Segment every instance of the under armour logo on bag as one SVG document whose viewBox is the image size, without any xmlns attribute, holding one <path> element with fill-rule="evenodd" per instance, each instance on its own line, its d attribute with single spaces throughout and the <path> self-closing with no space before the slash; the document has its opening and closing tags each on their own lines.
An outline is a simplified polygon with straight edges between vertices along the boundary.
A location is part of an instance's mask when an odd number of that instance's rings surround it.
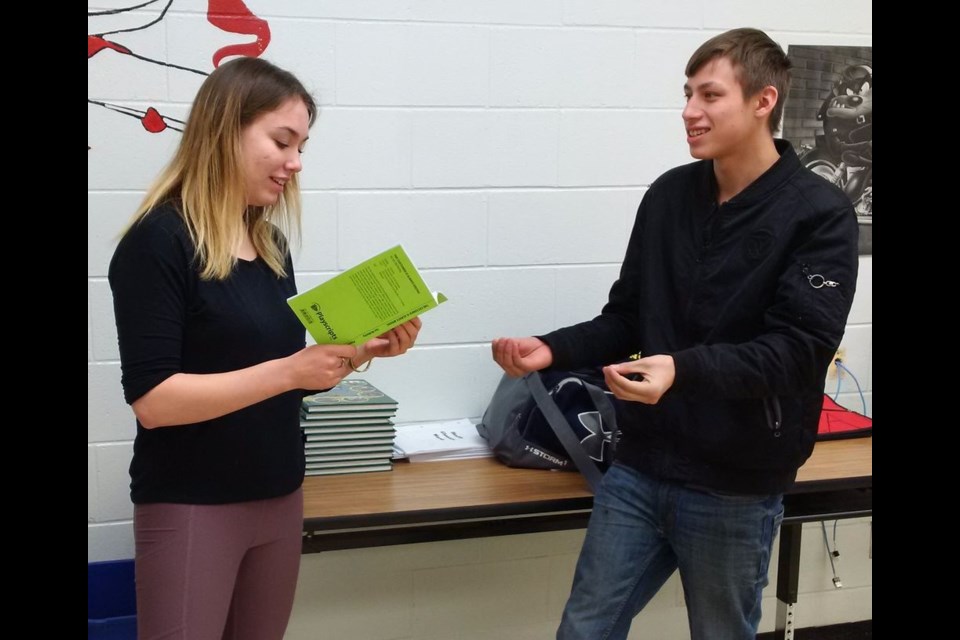
<svg viewBox="0 0 960 640">
<path fill-rule="evenodd" d="M 588 435 L 581 439 L 581 443 L 591 459 L 601 463 L 605 461 L 607 449 L 613 445 L 613 431 L 604 429 L 602 417 L 598 411 L 578 412 L 577 416 L 581 425 L 588 431 Z M 549 392 L 551 396 L 555 396 L 565 385 L 570 384 L 584 388 L 584 382 L 576 377 L 569 377 L 562 380 Z"/>
<path fill-rule="evenodd" d="M 580 422 L 590 433 L 580 441 L 591 459 L 602 463 L 605 459 L 607 450 L 613 443 L 613 431 L 604 429 L 602 418 L 598 412 L 583 412 L 578 414 L 578 418 Z"/>
</svg>

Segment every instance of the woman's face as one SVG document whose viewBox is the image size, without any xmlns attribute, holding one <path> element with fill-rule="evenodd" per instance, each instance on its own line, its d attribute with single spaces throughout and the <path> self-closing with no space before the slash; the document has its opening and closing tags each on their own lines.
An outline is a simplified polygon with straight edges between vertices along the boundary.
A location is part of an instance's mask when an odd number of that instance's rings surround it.
<svg viewBox="0 0 960 640">
<path fill-rule="evenodd" d="M 300 156 L 309 133 L 309 115 L 305 105 L 300 98 L 291 98 L 275 110 L 262 114 L 248 125 L 241 133 L 241 155 L 245 170 L 247 201 L 248 206 L 269 206 L 275 204 L 284 190 L 284 186 L 302 167 Z"/>
</svg>

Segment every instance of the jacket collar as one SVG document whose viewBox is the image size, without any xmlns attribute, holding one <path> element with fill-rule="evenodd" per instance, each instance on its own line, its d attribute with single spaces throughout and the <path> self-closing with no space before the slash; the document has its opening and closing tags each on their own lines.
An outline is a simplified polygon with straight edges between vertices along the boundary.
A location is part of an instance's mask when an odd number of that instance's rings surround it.
<svg viewBox="0 0 960 640">
<path fill-rule="evenodd" d="M 727 207 L 749 206 L 764 199 L 771 193 L 777 190 L 801 168 L 799 159 L 790 142 L 784 139 L 774 139 L 774 144 L 780 156 L 779 160 L 753 182 L 723 205 Z M 713 166 L 713 160 L 703 162 L 705 190 L 712 204 L 716 203 L 717 186 Z"/>
</svg>

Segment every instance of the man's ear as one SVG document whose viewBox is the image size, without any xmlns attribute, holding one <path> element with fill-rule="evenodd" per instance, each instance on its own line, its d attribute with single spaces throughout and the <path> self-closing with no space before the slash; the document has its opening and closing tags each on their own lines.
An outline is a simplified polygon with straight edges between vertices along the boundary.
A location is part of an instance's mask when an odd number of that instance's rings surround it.
<svg viewBox="0 0 960 640">
<path fill-rule="evenodd" d="M 758 102 L 755 110 L 755 115 L 760 118 L 769 116 L 775 106 L 778 102 L 779 96 L 777 89 L 771 85 L 767 85 L 756 94 L 755 99 Z"/>
</svg>

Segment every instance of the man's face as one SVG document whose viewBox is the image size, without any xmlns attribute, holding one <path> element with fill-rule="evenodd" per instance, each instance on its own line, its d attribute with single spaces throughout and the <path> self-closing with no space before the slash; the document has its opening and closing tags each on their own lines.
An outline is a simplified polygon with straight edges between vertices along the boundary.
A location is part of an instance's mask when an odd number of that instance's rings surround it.
<svg viewBox="0 0 960 640">
<path fill-rule="evenodd" d="M 682 116 L 687 136 L 687 141 L 692 157 L 699 159 L 722 159 L 743 150 L 741 145 L 755 134 L 758 124 L 763 125 L 755 115 L 756 100 L 744 97 L 742 88 L 728 58 L 718 57 L 702 66 L 683 86 L 687 101 Z"/>
</svg>

